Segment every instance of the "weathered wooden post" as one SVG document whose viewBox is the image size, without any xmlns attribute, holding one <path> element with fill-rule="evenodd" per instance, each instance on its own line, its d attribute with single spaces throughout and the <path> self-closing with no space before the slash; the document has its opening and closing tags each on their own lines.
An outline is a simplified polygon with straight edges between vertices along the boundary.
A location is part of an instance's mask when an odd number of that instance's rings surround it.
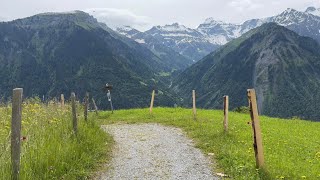
<svg viewBox="0 0 320 180">
<path fill-rule="evenodd" d="M 23 89 L 21 88 L 15 88 L 17 89 L 13 89 L 12 106 L 12 112 L 11 133 L 11 152 L 12 172 L 12 178 L 13 180 L 17 180 L 19 179 L 20 169 L 20 155 L 21 147 L 20 143 L 21 139 L 21 126 L 22 106 L 22 101 Z"/>
<path fill-rule="evenodd" d="M 155 91 L 154 89 L 152 92 L 152 94 L 150 106 L 150 109 L 149 110 L 151 115 L 152 113 L 154 103 Z"/>
<path fill-rule="evenodd" d="M 255 90 L 253 89 L 248 89 L 247 92 L 249 103 L 250 113 L 253 131 L 253 133 L 254 145 L 253 143 L 255 153 L 256 163 L 256 167 L 259 168 L 263 168 L 264 164 L 264 156 L 263 151 L 262 138 L 260 125 L 258 111 L 256 96 Z"/>
<path fill-rule="evenodd" d="M 76 106 L 76 99 L 74 91 L 73 93 L 72 91 L 71 96 L 72 111 L 73 123 L 73 129 L 75 134 L 77 134 L 77 121 Z"/>
<path fill-rule="evenodd" d="M 196 99 L 195 90 L 192 90 L 192 94 L 193 104 L 193 115 L 195 121 L 196 119 Z"/>
<path fill-rule="evenodd" d="M 89 94 L 90 93 L 86 92 L 84 103 L 84 118 L 86 122 L 88 118 L 88 114 L 89 100 Z"/>
<path fill-rule="evenodd" d="M 229 97 L 227 96 L 222 97 L 224 98 L 224 124 L 223 122 L 224 126 L 224 131 L 227 132 L 228 130 L 228 117 L 229 103 Z"/>
<path fill-rule="evenodd" d="M 92 102 L 95 110 L 95 113 L 98 114 L 98 109 L 96 104 L 94 98 L 92 98 Z"/>
<path fill-rule="evenodd" d="M 61 94 L 60 100 L 61 102 L 61 107 L 64 107 L 65 102 L 64 95 L 65 94 Z"/>
</svg>

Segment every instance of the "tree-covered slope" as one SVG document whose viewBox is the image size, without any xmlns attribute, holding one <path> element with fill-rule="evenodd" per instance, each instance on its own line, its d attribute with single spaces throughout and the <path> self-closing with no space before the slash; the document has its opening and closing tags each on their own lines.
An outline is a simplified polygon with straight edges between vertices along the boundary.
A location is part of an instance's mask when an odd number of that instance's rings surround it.
<svg viewBox="0 0 320 180">
<path fill-rule="evenodd" d="M 250 31 L 239 38 L 232 41 L 221 48 L 216 52 L 209 55 L 197 63 L 186 70 L 175 79 L 174 86 L 175 91 L 182 95 L 184 99 L 184 103 L 190 102 L 191 89 L 197 89 L 198 105 L 202 107 L 211 108 L 211 107 L 218 108 L 222 107 L 222 95 L 229 95 L 231 108 L 247 105 L 246 89 L 251 88 L 255 88 L 257 92 L 258 105 L 260 113 L 273 116 L 287 117 L 298 116 L 308 119 L 316 120 L 320 120 L 320 113 L 318 110 L 320 98 L 320 47 L 318 43 L 310 38 L 302 37 L 295 33 L 283 27 L 273 23 L 269 23 Z"/>
<path fill-rule="evenodd" d="M 140 107 L 149 105 L 149 95 L 152 88 L 156 86 L 161 88 L 159 102 L 164 105 L 168 105 L 173 104 L 173 100 L 168 93 L 161 95 L 161 92 L 165 91 L 165 87 L 158 77 L 160 73 L 170 71 L 170 65 L 163 63 L 162 60 L 146 48 L 131 40 L 118 36 L 113 32 L 107 31 L 105 27 L 101 26 L 94 18 L 83 12 L 78 11 L 70 13 L 52 13 L 42 14 L 23 19 L 7 22 L 0 23 L 0 96 L 8 97 L 11 96 L 11 89 L 17 87 L 24 87 L 24 96 L 32 96 L 36 95 L 50 97 L 58 97 L 60 93 L 64 93 L 68 97 L 71 91 L 77 92 L 80 99 L 87 90 L 92 93 L 96 99 L 100 107 L 107 107 L 106 94 L 101 90 L 106 83 L 110 83 L 114 85 L 113 96 L 114 103 L 116 108 Z"/>
</svg>

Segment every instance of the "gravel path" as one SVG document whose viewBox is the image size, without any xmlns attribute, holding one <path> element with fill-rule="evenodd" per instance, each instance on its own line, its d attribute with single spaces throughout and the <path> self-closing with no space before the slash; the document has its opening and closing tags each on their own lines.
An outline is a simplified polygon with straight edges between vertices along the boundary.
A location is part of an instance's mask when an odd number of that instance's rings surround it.
<svg viewBox="0 0 320 180">
<path fill-rule="evenodd" d="M 189 179 L 196 180 L 206 180 L 219 179 L 211 173 L 209 158 L 208 160 L 200 151 L 193 146 L 192 140 L 186 138 L 186 137 L 181 130 L 177 128 L 167 127 L 156 124 L 119 124 L 115 125 L 102 126 L 104 129 L 114 137 L 115 142 L 115 148 L 113 152 L 113 158 L 107 172 L 103 173 L 98 179 L 112 179 L 116 180 L 127 179 L 178 179 L 185 180 Z"/>
</svg>

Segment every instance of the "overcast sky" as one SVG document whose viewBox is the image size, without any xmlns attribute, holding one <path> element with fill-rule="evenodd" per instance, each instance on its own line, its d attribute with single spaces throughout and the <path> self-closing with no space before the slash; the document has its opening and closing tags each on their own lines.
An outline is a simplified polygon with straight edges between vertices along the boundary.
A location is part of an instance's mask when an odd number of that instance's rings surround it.
<svg viewBox="0 0 320 180">
<path fill-rule="evenodd" d="M 278 14 L 288 8 L 293 8 L 297 10 L 304 11 L 308 6 L 320 7 L 320 0 L 229 0 L 0 0 L 0 20 L 10 20 L 29 16 L 43 12 L 49 12 L 78 10 L 82 10 L 93 13 L 99 20 L 106 22 L 108 26 L 130 25 L 140 30 L 145 30 L 154 25 L 161 25 L 170 24 L 176 22 L 180 23 L 192 28 L 196 27 L 208 17 L 213 17 L 217 20 L 234 23 L 241 23 L 246 20 L 254 18 L 259 18 L 271 16 Z"/>
</svg>

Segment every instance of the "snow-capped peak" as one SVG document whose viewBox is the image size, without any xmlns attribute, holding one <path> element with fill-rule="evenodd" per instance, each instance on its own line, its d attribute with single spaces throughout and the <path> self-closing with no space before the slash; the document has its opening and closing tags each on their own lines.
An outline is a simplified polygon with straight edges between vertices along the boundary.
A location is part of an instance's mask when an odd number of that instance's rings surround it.
<svg viewBox="0 0 320 180">
<path fill-rule="evenodd" d="M 170 25 L 161 26 L 157 26 L 158 29 L 162 31 L 173 32 L 191 32 L 192 30 L 188 28 L 183 25 L 181 25 L 177 23 L 174 23 Z"/>
<path fill-rule="evenodd" d="M 306 13 L 308 13 L 316 16 L 320 16 L 320 8 L 310 7 L 308 7 L 305 12 Z"/>
<path fill-rule="evenodd" d="M 218 21 L 216 20 L 212 17 L 205 19 L 204 23 L 202 24 L 228 24 L 222 21 Z"/>
<path fill-rule="evenodd" d="M 308 7 L 305 12 L 307 13 L 312 12 L 318 10 L 314 7 Z"/>
<path fill-rule="evenodd" d="M 303 15 L 304 14 L 306 13 L 302 12 L 301 12 L 291 8 L 287 8 L 287 9 L 277 16 L 286 17 L 290 17 L 292 18 Z"/>
<path fill-rule="evenodd" d="M 296 12 L 296 10 L 291 8 L 287 8 L 282 14 L 287 14 Z"/>
<path fill-rule="evenodd" d="M 289 8 L 280 14 L 271 18 L 270 20 L 273 22 L 277 22 L 276 23 L 283 26 L 287 26 L 292 24 L 296 24 L 304 21 L 308 18 L 309 14 L 304 12 L 301 12 L 291 8 Z"/>
</svg>

